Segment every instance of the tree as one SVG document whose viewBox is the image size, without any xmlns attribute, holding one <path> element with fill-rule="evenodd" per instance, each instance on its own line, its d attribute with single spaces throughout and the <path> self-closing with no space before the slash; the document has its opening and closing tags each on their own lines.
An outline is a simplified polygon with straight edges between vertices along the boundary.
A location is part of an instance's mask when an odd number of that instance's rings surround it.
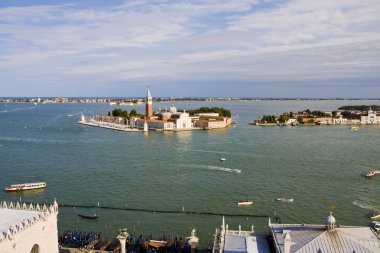
<svg viewBox="0 0 380 253">
<path fill-rule="evenodd" d="M 298 116 L 297 119 L 297 121 L 299 124 L 303 124 L 303 118 L 300 116 Z"/>
<path fill-rule="evenodd" d="M 293 119 L 294 115 L 292 111 L 291 110 L 289 115 L 291 119 L 292 117 Z"/>
<path fill-rule="evenodd" d="M 337 117 L 337 111 L 333 111 L 332 113 L 332 117 L 335 118 Z"/>
<path fill-rule="evenodd" d="M 129 117 L 136 116 L 138 115 L 135 109 L 132 109 L 129 114 Z"/>
</svg>

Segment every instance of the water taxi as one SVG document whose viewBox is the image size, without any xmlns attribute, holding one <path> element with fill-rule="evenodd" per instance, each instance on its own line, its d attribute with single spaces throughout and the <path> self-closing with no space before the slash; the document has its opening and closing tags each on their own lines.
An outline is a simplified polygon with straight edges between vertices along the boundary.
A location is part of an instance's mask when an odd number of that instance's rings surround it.
<svg viewBox="0 0 380 253">
<path fill-rule="evenodd" d="M 29 190 L 45 188 L 47 186 L 46 182 L 37 182 L 35 183 L 31 183 L 17 184 L 6 187 L 5 186 L 5 191 L 20 191 Z"/>
<path fill-rule="evenodd" d="M 287 202 L 292 202 L 295 200 L 292 198 L 285 198 L 281 197 L 279 198 L 275 198 L 276 201 Z"/>
<path fill-rule="evenodd" d="M 238 201 L 238 203 L 239 207 L 241 205 L 252 205 L 253 202 L 250 200 L 242 200 Z"/>
<path fill-rule="evenodd" d="M 368 173 L 366 173 L 365 177 L 370 178 L 368 177 L 372 177 L 376 175 L 377 175 L 377 171 L 373 170 L 369 171 Z"/>
<path fill-rule="evenodd" d="M 377 211 L 375 212 L 372 214 L 371 214 L 370 218 L 373 219 L 375 219 L 380 218 L 380 212 Z"/>
</svg>

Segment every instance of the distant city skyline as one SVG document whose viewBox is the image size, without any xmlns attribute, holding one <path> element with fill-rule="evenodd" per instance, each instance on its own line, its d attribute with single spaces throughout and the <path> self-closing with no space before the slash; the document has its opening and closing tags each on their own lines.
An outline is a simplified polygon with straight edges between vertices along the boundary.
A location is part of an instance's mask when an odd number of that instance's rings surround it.
<svg viewBox="0 0 380 253">
<path fill-rule="evenodd" d="M 380 98 L 380 14 L 380 2 L 376 0 L 322 0 L 318 1 L 300 0 L 253 0 L 167 1 L 163 0 L 147 1 L 105 1 L 93 0 L 79 1 L 8 0 L 0 2 L 0 97 L 143 97 L 149 84 L 153 97 L 249 97 L 304 98 Z"/>
</svg>

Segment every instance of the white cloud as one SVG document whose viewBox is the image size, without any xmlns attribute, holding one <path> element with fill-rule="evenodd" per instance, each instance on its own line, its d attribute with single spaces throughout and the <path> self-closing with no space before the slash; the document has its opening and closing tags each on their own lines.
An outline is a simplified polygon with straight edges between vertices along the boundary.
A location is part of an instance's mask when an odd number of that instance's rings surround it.
<svg viewBox="0 0 380 253">
<path fill-rule="evenodd" d="M 294 80 L 308 78 L 343 78 L 353 76 L 359 78 L 363 74 L 380 79 L 377 69 L 380 64 L 380 15 L 380 2 L 373 0 L 322 0 L 318 1 L 298 0 L 282 2 L 253 0 L 231 1 L 223 0 L 201 1 L 159 1 L 127 1 L 123 4 L 101 9 L 89 6 L 84 9 L 72 4 L 0 8 L 0 67 L 5 70 L 17 71 L 19 75 L 14 77 L 12 81 L 17 82 L 18 78 L 32 76 L 38 78 L 38 73 L 45 76 L 54 76 L 55 82 L 64 82 L 65 75 L 75 78 L 81 76 L 105 80 L 143 80 L 147 78 L 158 81 L 168 79 L 191 80 L 195 77 L 209 80 L 232 79 L 249 81 L 259 78 L 263 80 Z M 0 74 L 0 80 L 5 78 L 6 71 Z"/>
</svg>

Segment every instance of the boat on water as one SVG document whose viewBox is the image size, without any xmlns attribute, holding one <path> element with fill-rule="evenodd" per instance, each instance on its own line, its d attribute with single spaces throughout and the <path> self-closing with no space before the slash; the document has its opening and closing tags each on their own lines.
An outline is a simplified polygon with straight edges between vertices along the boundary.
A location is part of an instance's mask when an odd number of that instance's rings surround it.
<svg viewBox="0 0 380 253">
<path fill-rule="evenodd" d="M 372 214 L 370 216 L 371 219 L 376 219 L 380 218 L 380 212 L 377 211 Z"/>
<path fill-rule="evenodd" d="M 252 205 L 253 202 L 250 200 L 242 200 L 238 201 L 238 203 L 239 207 L 241 205 Z"/>
<path fill-rule="evenodd" d="M 281 197 L 279 198 L 275 198 L 276 201 L 287 202 L 292 202 L 295 200 L 292 198 L 285 198 Z"/>
<path fill-rule="evenodd" d="M 370 178 L 368 177 L 372 177 L 376 175 L 377 175 L 377 171 L 373 170 L 372 170 L 368 172 L 367 172 L 365 176 L 365 177 Z"/>
<path fill-rule="evenodd" d="M 372 226 L 374 230 L 376 233 L 380 233 L 380 222 L 377 221 L 373 221 Z"/>
<path fill-rule="evenodd" d="M 167 241 L 161 240 L 150 240 L 144 244 L 147 245 L 145 246 L 156 248 L 156 249 L 159 248 L 165 248 L 167 245 L 168 244 Z"/>
<path fill-rule="evenodd" d="M 29 190 L 45 188 L 47 186 L 46 182 L 35 182 L 37 183 L 32 183 L 16 184 L 6 187 L 5 186 L 5 191 L 20 191 Z"/>
<path fill-rule="evenodd" d="M 86 219 L 96 219 L 100 217 L 95 214 L 91 215 L 86 215 L 78 214 L 79 217 Z"/>
<path fill-rule="evenodd" d="M 358 126 L 352 126 L 351 129 L 352 131 L 356 131 L 360 129 L 359 128 Z"/>
<path fill-rule="evenodd" d="M 220 158 L 220 161 L 226 161 L 226 158 Z"/>
</svg>

